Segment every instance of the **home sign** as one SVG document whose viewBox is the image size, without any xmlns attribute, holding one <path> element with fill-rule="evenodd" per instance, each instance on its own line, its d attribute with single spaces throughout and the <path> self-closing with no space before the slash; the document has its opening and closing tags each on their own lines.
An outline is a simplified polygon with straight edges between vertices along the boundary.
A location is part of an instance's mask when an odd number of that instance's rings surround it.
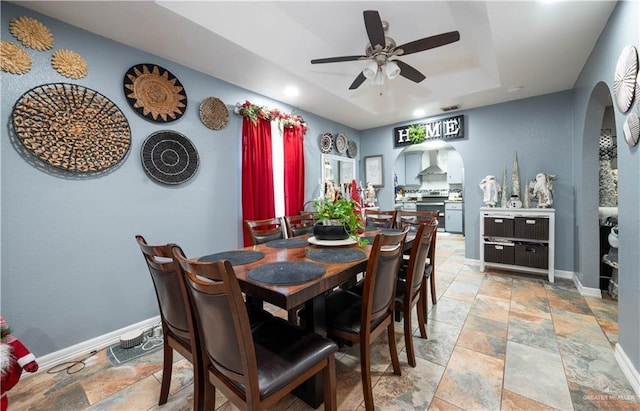
<svg viewBox="0 0 640 411">
<path fill-rule="evenodd" d="M 414 144 L 418 144 L 425 141 L 440 140 L 451 140 L 464 138 L 464 116 L 460 115 L 418 124 L 413 124 L 394 128 L 394 147 L 399 147 Z M 425 130 L 420 130 L 422 128 Z"/>
</svg>

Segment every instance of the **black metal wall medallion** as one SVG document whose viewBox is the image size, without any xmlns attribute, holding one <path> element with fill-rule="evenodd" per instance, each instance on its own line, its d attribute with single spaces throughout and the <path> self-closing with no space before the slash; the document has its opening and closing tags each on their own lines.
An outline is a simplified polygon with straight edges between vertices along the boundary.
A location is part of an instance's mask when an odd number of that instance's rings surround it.
<svg viewBox="0 0 640 411">
<path fill-rule="evenodd" d="M 351 158 L 352 158 L 356 157 L 358 149 L 357 145 L 358 144 L 354 141 L 349 140 L 347 144 L 347 156 Z"/>
<path fill-rule="evenodd" d="M 333 146 L 333 135 L 330 133 L 325 133 L 321 136 L 320 141 L 320 148 L 321 152 L 326 154 L 327 153 L 331 152 L 331 150 Z"/>
<path fill-rule="evenodd" d="M 143 167 L 149 177 L 161 183 L 173 185 L 183 183 L 189 180 L 196 172 L 199 166 L 199 158 L 197 150 L 190 140 L 182 134 L 172 131 L 164 130 L 152 134 L 143 142 L 141 150 L 141 159 Z"/>
<path fill-rule="evenodd" d="M 155 122 L 172 122 L 183 116 L 187 106 L 187 97 L 184 88 L 178 79 L 169 71 L 159 66 L 151 64 L 138 64 L 130 68 L 125 74 L 123 84 L 125 96 L 133 109 L 145 118 Z"/>
</svg>

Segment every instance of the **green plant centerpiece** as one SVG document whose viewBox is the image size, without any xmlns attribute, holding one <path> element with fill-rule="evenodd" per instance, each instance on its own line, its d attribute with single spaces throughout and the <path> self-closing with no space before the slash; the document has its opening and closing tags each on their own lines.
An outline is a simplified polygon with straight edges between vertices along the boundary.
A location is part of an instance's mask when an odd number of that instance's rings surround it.
<svg viewBox="0 0 640 411">
<path fill-rule="evenodd" d="M 351 199 L 341 198 L 334 200 L 328 197 L 319 200 L 319 199 L 314 200 L 314 207 L 317 212 L 317 219 L 319 220 L 314 228 L 314 234 L 318 239 L 320 230 L 328 232 L 323 239 L 335 240 L 352 238 L 360 245 L 364 245 L 368 244 L 368 240 L 362 238 L 364 227 L 360 211 L 360 207 L 357 202 Z M 322 233 L 319 237 L 323 237 Z"/>
<path fill-rule="evenodd" d="M 408 127 L 408 135 L 411 142 L 415 144 L 420 143 L 424 141 L 426 137 L 426 130 L 424 124 L 413 124 Z"/>
</svg>

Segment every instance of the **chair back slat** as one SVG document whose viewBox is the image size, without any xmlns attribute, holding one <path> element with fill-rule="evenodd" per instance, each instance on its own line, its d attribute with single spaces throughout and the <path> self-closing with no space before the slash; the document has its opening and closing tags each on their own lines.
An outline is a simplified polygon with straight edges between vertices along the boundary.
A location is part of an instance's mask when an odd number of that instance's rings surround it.
<svg viewBox="0 0 640 411">
<path fill-rule="evenodd" d="M 167 326 L 176 334 L 184 339 L 189 339 L 189 322 L 187 316 L 186 302 L 183 296 L 183 290 L 184 284 L 180 276 L 179 268 L 172 257 L 171 250 L 175 244 L 160 245 L 148 245 L 142 236 L 136 236 L 137 241 L 147 264 L 155 289 L 161 316 Z"/>
<path fill-rule="evenodd" d="M 363 318 L 368 318 L 370 322 L 382 317 L 388 313 L 392 306 L 395 296 L 397 277 L 402 256 L 402 252 L 408 228 L 405 228 L 402 232 L 395 234 L 378 234 L 375 239 L 372 248 L 365 275 L 365 280 L 363 292 L 363 302 L 362 306 L 363 314 Z"/>
<path fill-rule="evenodd" d="M 438 223 L 437 218 L 430 221 L 423 220 L 419 227 L 412 247 L 407 270 L 407 274 L 406 281 L 410 291 L 408 295 L 415 296 L 421 286 L 427 259 L 429 253 L 433 238 L 436 234 Z"/>
<path fill-rule="evenodd" d="M 290 238 L 303 235 L 310 234 L 313 232 L 313 228 L 316 221 L 313 213 L 304 213 L 294 216 L 285 216 L 284 219 L 287 232 L 287 236 Z"/>
<path fill-rule="evenodd" d="M 205 371 L 211 365 L 222 375 L 243 385 L 249 386 L 252 382 L 248 375 L 250 369 L 256 370 L 257 366 L 250 323 L 239 286 L 231 265 L 228 261 L 204 262 L 186 258 L 177 248 L 173 253 L 183 270 L 196 322 L 196 327 L 206 355 L 202 356 Z"/>
<path fill-rule="evenodd" d="M 252 241 L 253 245 L 262 244 L 266 243 L 270 241 L 284 238 L 284 228 L 282 223 L 282 219 L 278 217 L 258 220 L 245 220 L 244 223 L 246 229 Z"/>
<path fill-rule="evenodd" d="M 365 226 L 370 229 L 383 228 L 391 229 L 396 227 L 397 210 L 386 211 L 382 211 L 373 209 L 365 209 Z"/>
</svg>

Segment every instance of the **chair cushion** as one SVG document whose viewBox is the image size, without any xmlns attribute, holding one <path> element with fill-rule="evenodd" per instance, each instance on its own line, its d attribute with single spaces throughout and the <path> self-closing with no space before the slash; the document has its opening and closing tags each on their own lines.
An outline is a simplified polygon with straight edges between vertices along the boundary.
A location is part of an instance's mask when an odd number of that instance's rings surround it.
<svg viewBox="0 0 640 411">
<path fill-rule="evenodd" d="M 258 381 L 261 398 L 272 394 L 304 373 L 309 368 L 333 354 L 338 350 L 337 345 L 332 341 L 313 333 L 307 332 L 278 317 L 273 317 L 252 328 L 258 369 Z"/>
</svg>

